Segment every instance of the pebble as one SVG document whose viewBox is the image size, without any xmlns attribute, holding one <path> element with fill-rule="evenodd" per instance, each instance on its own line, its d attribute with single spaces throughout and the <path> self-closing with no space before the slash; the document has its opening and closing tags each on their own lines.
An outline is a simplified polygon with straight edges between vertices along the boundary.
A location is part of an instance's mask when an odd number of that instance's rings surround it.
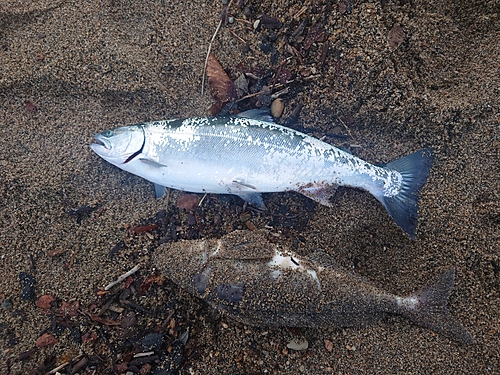
<svg viewBox="0 0 500 375">
<path fill-rule="evenodd" d="M 1 306 L 3 309 L 8 311 L 12 310 L 13 306 L 12 301 L 10 299 L 6 299 L 2 302 Z"/>
<path fill-rule="evenodd" d="M 308 349 L 308 342 L 306 339 L 302 339 L 294 338 L 287 344 L 287 348 L 298 351 Z"/>
<path fill-rule="evenodd" d="M 257 229 L 257 228 L 253 222 L 249 220 L 245 222 L 246 227 L 250 230 L 252 231 Z"/>
<path fill-rule="evenodd" d="M 251 214 L 247 212 L 243 212 L 245 213 L 240 214 L 240 221 L 244 223 L 245 222 L 246 222 L 251 219 Z"/>
<path fill-rule="evenodd" d="M 282 99 L 281 98 L 277 98 L 272 102 L 270 110 L 271 110 L 271 113 L 274 118 L 279 118 L 282 114 L 284 110 L 284 104 Z"/>
<path fill-rule="evenodd" d="M 152 333 L 150 334 L 149 334 L 143 339 L 141 343 L 144 350 L 148 350 L 159 349 L 163 343 L 164 342 L 163 335 L 161 334 Z"/>
</svg>

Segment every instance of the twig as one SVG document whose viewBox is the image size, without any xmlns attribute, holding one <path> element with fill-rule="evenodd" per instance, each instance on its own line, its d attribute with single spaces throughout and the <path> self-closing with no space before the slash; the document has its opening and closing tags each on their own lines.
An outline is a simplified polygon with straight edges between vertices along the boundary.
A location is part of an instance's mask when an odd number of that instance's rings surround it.
<svg viewBox="0 0 500 375">
<path fill-rule="evenodd" d="M 198 204 L 198 207 L 202 207 L 201 206 L 203 202 L 207 196 L 207 193 L 205 193 L 203 197 L 201 199 Z"/>
<path fill-rule="evenodd" d="M 293 17 L 295 19 L 297 19 L 304 13 L 308 10 L 307 6 L 303 6 L 303 8 L 296 13 Z"/>
<path fill-rule="evenodd" d="M 66 361 L 68 362 L 65 362 L 59 366 L 46 373 L 45 375 L 49 375 L 57 373 L 57 372 L 65 367 L 71 363 L 71 361 Z"/>
<path fill-rule="evenodd" d="M 171 320 L 173 316 L 175 311 L 173 310 L 172 310 L 164 321 L 161 325 L 161 326 L 164 330 L 169 325 L 170 321 Z"/>
<path fill-rule="evenodd" d="M 104 288 L 105 291 L 109 290 L 114 286 L 124 280 L 129 276 L 133 274 L 139 270 L 139 266 L 137 264 L 136 266 L 132 268 L 132 269 L 120 276 L 119 276 L 117 280 L 111 283 Z"/>
<path fill-rule="evenodd" d="M 355 139 L 354 138 L 351 133 L 349 129 L 345 123 L 341 118 L 337 116 L 338 119 L 344 127 L 351 138 L 351 139 Z"/>
<path fill-rule="evenodd" d="M 271 85 L 265 89 L 255 93 L 245 95 L 236 101 L 237 102 L 260 95 L 269 93 L 269 89 L 271 90 L 283 87 L 286 85 L 279 83 L 275 83 L 277 84 Z M 321 76 L 321 74 L 316 74 L 318 75 L 313 75 L 306 77 L 302 77 L 301 79 L 305 81 L 311 80 L 317 78 Z M 290 80 L 286 81 L 286 84 L 290 84 L 295 82 L 296 80 L 295 78 L 294 80 Z M 281 93 L 281 91 L 277 93 L 271 95 L 276 95 L 280 93 Z"/>
<path fill-rule="evenodd" d="M 144 352 L 138 353 L 133 356 L 133 358 L 137 358 L 150 356 L 154 354 L 155 352 L 153 351 L 149 351 L 151 352 Z"/>
<path fill-rule="evenodd" d="M 233 17 L 234 19 L 235 20 L 239 22 L 247 23 L 248 25 L 252 25 L 252 22 L 249 21 L 245 19 L 241 18 Z"/>
<path fill-rule="evenodd" d="M 150 311 L 147 309 L 131 301 L 123 299 L 120 299 L 120 303 L 124 304 L 142 312 L 146 314 L 150 314 Z"/>
<path fill-rule="evenodd" d="M 248 43 L 247 42 L 236 34 L 233 30 L 229 30 L 230 33 L 241 42 L 244 44 Z"/>
<path fill-rule="evenodd" d="M 46 373 L 45 375 L 49 375 L 57 373 L 57 372 L 65 367 L 71 363 L 76 361 L 80 359 L 83 355 L 81 353 L 74 358 L 69 361 L 65 362 L 57 367 Z"/>
<path fill-rule="evenodd" d="M 204 93 L 204 87 L 206 71 L 207 66 L 210 53 L 211 53 L 211 48 L 214 41 L 221 27 L 223 22 L 222 19 L 221 19 L 213 35 L 209 44 L 205 61 L 204 66 L 202 80 L 201 94 L 203 95 Z M 228 11 L 232 3 L 232 0 L 231 0 L 227 7 Z"/>
</svg>

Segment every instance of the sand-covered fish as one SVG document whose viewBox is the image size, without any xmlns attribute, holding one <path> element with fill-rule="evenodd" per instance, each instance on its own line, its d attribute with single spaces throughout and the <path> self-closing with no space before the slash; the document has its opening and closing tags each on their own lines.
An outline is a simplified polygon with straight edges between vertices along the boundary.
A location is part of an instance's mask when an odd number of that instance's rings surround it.
<svg viewBox="0 0 500 375">
<path fill-rule="evenodd" d="M 167 187 L 197 193 L 234 194 L 259 207 L 265 207 L 260 193 L 294 191 L 305 195 L 324 205 L 331 206 L 330 199 L 338 185 L 360 188 L 368 191 L 381 202 L 395 221 L 410 237 L 414 238 L 417 221 L 417 193 L 425 182 L 432 164 L 432 153 L 430 149 L 421 150 L 383 166 L 375 166 L 344 151 L 303 133 L 272 123 L 272 119 L 261 111 L 251 110 L 238 116 L 160 121 L 122 127 L 97 134 L 91 148 L 104 159 L 122 169 L 151 181 L 156 185 L 157 196 Z"/>
<path fill-rule="evenodd" d="M 449 296 L 453 287 L 455 271 L 450 267 L 429 282 L 427 286 L 409 296 L 403 297 L 389 293 L 370 284 L 362 278 L 335 265 L 326 253 L 318 251 L 309 258 L 300 257 L 290 251 L 268 241 L 264 231 L 236 231 L 219 239 L 182 241 L 162 245 L 156 250 L 153 262 L 164 275 L 194 295 L 205 300 L 215 308 L 248 325 L 302 327 L 344 327 L 365 325 L 381 318 L 385 313 L 399 314 L 421 326 L 429 328 L 454 340 L 465 343 L 474 343 L 473 337 L 449 312 L 447 306 Z"/>
</svg>

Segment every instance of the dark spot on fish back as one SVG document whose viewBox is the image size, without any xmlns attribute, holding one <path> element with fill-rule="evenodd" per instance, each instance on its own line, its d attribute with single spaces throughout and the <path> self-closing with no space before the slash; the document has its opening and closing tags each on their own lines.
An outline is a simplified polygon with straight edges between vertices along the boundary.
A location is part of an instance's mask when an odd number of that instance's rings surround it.
<svg viewBox="0 0 500 375">
<path fill-rule="evenodd" d="M 241 301 L 243 297 L 243 295 L 245 291 L 244 287 L 240 286 L 236 286 L 227 284 L 220 284 L 217 288 L 216 292 L 219 299 L 225 300 L 230 302 L 237 303 Z"/>
</svg>

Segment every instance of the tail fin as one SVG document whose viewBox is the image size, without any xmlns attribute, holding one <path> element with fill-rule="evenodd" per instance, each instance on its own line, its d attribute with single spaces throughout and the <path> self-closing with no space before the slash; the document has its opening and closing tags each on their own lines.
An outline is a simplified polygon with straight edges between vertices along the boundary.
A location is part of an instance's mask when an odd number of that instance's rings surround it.
<svg viewBox="0 0 500 375">
<path fill-rule="evenodd" d="M 466 344 L 470 344 L 476 342 L 473 337 L 461 323 L 450 314 L 447 307 L 448 300 L 453 287 L 454 281 L 455 271 L 454 267 L 448 267 L 445 272 L 439 275 L 429 282 L 427 286 L 405 299 L 402 305 L 403 309 L 400 313 L 418 325 L 435 331 L 449 338 Z"/>
<path fill-rule="evenodd" d="M 425 182 L 427 178 L 433 162 L 433 150 L 429 148 L 420 150 L 414 153 L 387 164 L 384 168 L 395 170 L 401 173 L 403 180 L 401 190 L 397 195 L 390 197 L 382 196 L 378 198 L 390 215 L 401 228 L 414 240 L 418 215 L 418 192 Z"/>
</svg>

